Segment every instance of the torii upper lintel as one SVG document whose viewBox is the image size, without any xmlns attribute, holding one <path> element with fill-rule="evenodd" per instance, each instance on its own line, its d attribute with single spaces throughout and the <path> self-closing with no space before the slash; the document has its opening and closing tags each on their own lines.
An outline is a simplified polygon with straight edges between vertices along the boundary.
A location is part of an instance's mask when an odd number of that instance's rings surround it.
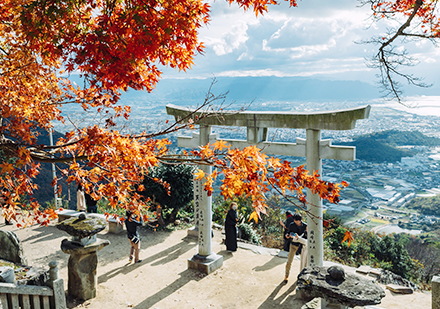
<svg viewBox="0 0 440 309">
<path fill-rule="evenodd" d="M 228 111 L 217 112 L 215 115 L 206 117 L 199 120 L 194 120 L 195 116 L 200 116 L 207 113 L 203 111 L 195 112 L 193 120 L 198 124 L 212 126 L 216 125 L 221 126 L 244 126 L 250 128 L 284 128 L 301 129 L 324 130 L 350 130 L 355 128 L 356 120 L 368 118 L 371 108 L 370 104 L 365 106 L 349 109 L 330 111 L 305 113 L 287 112 L 245 111 L 240 112 Z M 181 119 L 192 113 L 195 109 L 181 107 L 169 103 L 166 107 L 168 114 L 175 116 L 176 121 Z"/>
</svg>

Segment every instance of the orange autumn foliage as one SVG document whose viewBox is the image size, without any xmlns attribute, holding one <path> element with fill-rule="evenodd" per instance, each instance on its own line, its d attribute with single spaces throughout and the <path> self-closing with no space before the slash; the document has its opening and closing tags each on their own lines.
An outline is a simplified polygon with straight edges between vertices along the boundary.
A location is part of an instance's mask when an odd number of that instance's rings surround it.
<svg viewBox="0 0 440 309">
<path fill-rule="evenodd" d="M 116 131 L 114 119 L 120 117 L 129 118 L 131 108 L 117 105 L 121 93 L 129 89 L 152 91 L 162 75 L 157 64 L 184 70 L 190 69 L 195 55 L 204 51 L 204 44 L 198 40 L 198 30 L 210 21 L 210 6 L 201 0 L 1 0 L 0 7 L 0 148 L 4 160 L 0 164 L 0 187 L 5 202 L 3 215 L 23 226 L 35 223 L 45 225 L 57 215 L 50 209 L 41 210 L 40 206 L 32 197 L 34 191 L 38 189 L 33 180 L 40 170 L 40 162 L 67 163 L 67 169 L 58 164 L 59 174 L 53 185 L 62 179 L 72 182 L 85 181 L 84 188 L 95 198 L 107 197 L 113 207 L 130 207 L 138 209 L 146 205 L 134 191 L 150 168 L 167 158 L 169 141 L 156 137 L 186 127 L 194 128 L 194 122 L 168 124 L 161 132 L 130 135 Z M 217 171 L 205 179 L 205 190 L 211 194 L 213 180 L 220 172 L 225 176 L 221 188 L 223 197 L 228 198 L 244 193 L 252 197 L 257 213 L 265 210 L 264 193 L 273 188 L 284 194 L 295 194 L 305 204 L 304 188 L 309 188 L 324 198 L 337 203 L 340 189 L 347 184 L 334 184 L 323 182 L 314 174 L 310 174 L 302 167 L 292 167 L 290 163 L 265 156 L 257 147 L 248 147 L 243 150 L 230 149 L 224 142 L 216 142 L 193 152 L 187 159 L 193 163 L 203 162 L 217 167 Z M 66 121 L 62 114 L 63 107 L 68 104 L 76 104 L 86 111 L 96 109 L 105 119 L 102 125 L 79 127 L 68 133 L 53 146 L 36 144 L 38 135 L 52 128 L 52 121 Z M 416 14 L 425 35 L 438 36 L 438 18 L 435 12 L 435 0 L 418 5 Z M 407 16 L 419 1 L 372 1 L 374 13 L 385 17 L 390 11 Z M 227 0 L 236 3 L 245 10 L 253 10 L 257 16 L 268 11 L 269 6 L 279 4 L 274 0 Z M 78 86 L 64 77 L 77 72 L 84 78 L 84 85 Z M 22 204 L 22 195 L 31 198 L 26 206 Z M 290 6 L 297 6 L 297 1 L 289 0 Z M 207 176 L 199 173 L 198 178 Z"/>
<path fill-rule="evenodd" d="M 353 233 L 347 230 L 344 235 L 344 237 L 342 241 L 341 240 L 341 244 L 345 242 L 346 241 L 348 241 L 348 245 L 347 248 L 349 248 L 351 244 L 352 241 L 354 241 Z"/>
</svg>

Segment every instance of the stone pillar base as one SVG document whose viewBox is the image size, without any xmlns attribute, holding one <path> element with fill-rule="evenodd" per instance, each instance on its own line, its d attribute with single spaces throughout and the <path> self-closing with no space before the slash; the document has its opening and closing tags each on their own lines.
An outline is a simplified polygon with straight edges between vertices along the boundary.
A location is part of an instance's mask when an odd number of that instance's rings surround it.
<svg viewBox="0 0 440 309">
<path fill-rule="evenodd" d="M 188 259 L 188 269 L 194 269 L 206 274 L 209 274 L 221 267 L 223 264 L 223 256 L 212 253 L 211 255 L 207 256 L 202 256 L 198 254 L 194 255 L 192 258 Z"/>
<path fill-rule="evenodd" d="M 440 309 L 440 276 L 433 276 L 432 281 L 432 309 Z"/>
<path fill-rule="evenodd" d="M 69 259 L 68 264 L 68 294 L 75 297 L 80 299 L 85 300 L 91 299 L 96 297 L 97 277 L 97 255 L 96 251 L 86 254 L 82 255 L 78 254 L 72 254 Z"/>
<path fill-rule="evenodd" d="M 97 252 L 104 247 L 111 243 L 107 240 L 103 240 L 99 239 L 95 242 L 82 247 L 77 245 L 77 243 L 64 239 L 61 244 L 61 248 L 64 253 L 70 254 L 68 265 L 68 295 L 84 300 L 92 299 L 96 297 L 96 291 L 98 283 L 97 280 L 97 267 L 98 263 Z"/>
</svg>

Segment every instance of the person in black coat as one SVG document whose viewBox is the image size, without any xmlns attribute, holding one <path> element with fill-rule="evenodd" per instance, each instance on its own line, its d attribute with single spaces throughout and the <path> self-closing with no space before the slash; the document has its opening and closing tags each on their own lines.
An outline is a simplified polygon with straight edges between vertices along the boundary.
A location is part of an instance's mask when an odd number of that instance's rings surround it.
<svg viewBox="0 0 440 309">
<path fill-rule="evenodd" d="M 85 192 L 86 193 L 84 193 L 87 210 L 88 213 L 97 213 L 97 201 L 93 199 L 91 195 Z"/>
<path fill-rule="evenodd" d="M 286 212 L 286 219 L 284 223 L 280 218 L 280 223 L 283 227 L 284 228 L 283 235 L 284 241 L 283 250 L 287 252 L 289 252 L 291 240 L 285 236 L 289 233 L 289 225 L 293 222 L 293 218 L 292 214 L 289 210 L 287 211 Z"/>
<path fill-rule="evenodd" d="M 131 246 L 129 260 L 130 264 L 133 259 L 134 254 L 134 262 L 137 263 L 143 261 L 139 259 L 140 245 L 140 236 L 138 231 L 138 227 L 143 225 L 141 214 L 137 217 L 133 216 L 133 212 L 127 209 L 126 214 L 126 218 L 125 223 L 127 231 L 127 236 L 130 242 Z"/>
<path fill-rule="evenodd" d="M 225 241 L 227 249 L 230 253 L 237 250 L 237 232 L 236 228 L 238 219 L 237 212 L 237 203 L 233 202 L 232 204 L 231 202 L 230 208 L 227 214 L 225 222 L 225 229 L 226 241 Z"/>
</svg>

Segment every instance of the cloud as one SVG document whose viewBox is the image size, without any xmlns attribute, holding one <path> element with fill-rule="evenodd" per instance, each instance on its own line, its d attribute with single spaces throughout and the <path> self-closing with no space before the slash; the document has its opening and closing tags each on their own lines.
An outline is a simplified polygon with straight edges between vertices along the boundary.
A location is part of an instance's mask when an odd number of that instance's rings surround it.
<svg viewBox="0 0 440 309">
<path fill-rule="evenodd" d="M 375 23 L 368 19 L 371 13 L 368 7 L 357 7 L 357 2 L 352 0 L 340 0 L 336 1 L 320 0 L 300 1 L 298 8 L 288 8 L 288 3 L 283 2 L 279 5 L 269 7 L 269 12 L 257 18 L 252 11 L 244 12 L 235 4 L 230 5 L 225 1 L 210 1 L 212 12 L 212 20 L 208 26 L 200 30 L 200 40 L 204 42 L 206 47 L 204 55 L 198 55 L 194 60 L 195 66 L 187 73 L 177 73 L 177 71 L 165 70 L 165 75 L 182 76 L 194 78 L 218 76 L 325 76 L 330 78 L 357 79 L 374 84 L 376 71 L 367 68 L 364 59 L 375 56 L 378 46 L 355 43 L 385 32 L 389 22 Z M 420 60 L 425 69 L 438 58 L 438 51 L 423 42 L 410 45 L 409 52 Z M 429 72 L 422 72 L 420 67 L 411 68 L 417 76 L 416 68 L 424 76 L 430 76 Z"/>
<path fill-rule="evenodd" d="M 296 63 L 295 65 L 298 69 L 293 69 L 289 67 L 292 70 L 277 70 L 269 68 L 267 69 L 243 70 L 229 70 L 220 72 L 215 76 L 234 77 L 242 77 L 249 76 L 253 77 L 262 76 L 291 77 L 300 77 L 321 76 L 346 73 L 347 72 L 372 71 L 364 66 L 362 57 L 357 59 L 345 59 L 342 63 L 328 58 L 318 62 L 304 62 Z"/>
<path fill-rule="evenodd" d="M 246 42 L 249 38 L 247 34 L 248 26 L 244 21 L 239 21 L 235 24 L 234 24 L 230 30 L 222 35 L 221 38 L 216 39 L 210 38 L 206 41 L 206 46 L 212 48 L 217 56 L 222 56 L 230 53 L 239 48 L 242 44 Z"/>
</svg>

